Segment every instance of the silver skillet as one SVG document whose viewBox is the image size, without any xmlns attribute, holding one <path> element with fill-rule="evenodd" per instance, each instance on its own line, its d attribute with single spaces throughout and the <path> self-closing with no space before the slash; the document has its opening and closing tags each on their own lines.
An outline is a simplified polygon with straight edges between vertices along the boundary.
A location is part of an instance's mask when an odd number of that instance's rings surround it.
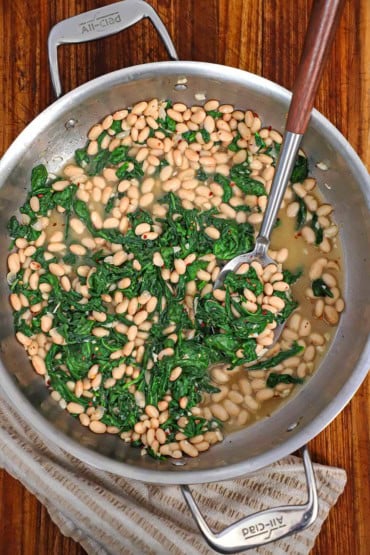
<svg viewBox="0 0 370 555">
<path fill-rule="evenodd" d="M 327 201 L 333 205 L 343 247 L 345 275 L 344 297 L 347 305 L 330 348 L 314 375 L 290 400 L 271 416 L 235 434 L 197 459 L 158 462 L 127 446 L 117 437 L 95 435 L 84 428 L 50 398 L 42 380 L 33 371 L 22 348 L 14 338 L 6 277 L 6 261 L 9 242 L 6 229 L 8 218 L 24 203 L 26 187 L 33 165 L 45 163 L 50 173 L 56 172 L 84 141 L 89 127 L 108 113 L 147 97 L 170 98 L 190 104 L 199 102 L 199 93 L 207 99 L 216 98 L 241 108 L 251 107 L 257 109 L 263 120 L 279 130 L 283 129 L 290 93 L 275 83 L 238 69 L 220 65 L 198 62 L 180 62 L 168 33 L 153 8 L 141 0 L 126 0 L 59 22 L 49 35 L 49 55 L 52 79 L 57 98 L 62 95 L 56 54 L 58 44 L 89 41 L 116 33 L 147 17 L 153 22 L 173 61 L 145 64 L 113 72 L 88 82 L 60 98 L 35 118 L 11 145 L 0 162 L 0 258 L 1 262 L 0 297 L 1 324 L 0 387 L 29 423 L 50 441 L 90 465 L 128 478 L 161 484 L 182 484 L 182 491 L 202 532 L 213 548 L 223 552 L 233 552 L 264 544 L 304 528 L 313 522 L 317 513 L 317 495 L 312 467 L 307 449 L 303 447 L 303 459 L 308 485 L 308 502 L 301 507 L 280 507 L 247 517 L 218 534 L 211 532 L 199 511 L 186 484 L 227 480 L 246 475 L 272 463 L 302 447 L 329 424 L 350 400 L 367 374 L 370 358 L 369 324 L 370 180 L 364 165 L 338 130 L 317 111 L 313 111 L 309 128 L 304 138 L 303 147 L 309 157 L 311 168 Z M 329 168 L 324 172 L 314 166 L 321 161 Z"/>
</svg>

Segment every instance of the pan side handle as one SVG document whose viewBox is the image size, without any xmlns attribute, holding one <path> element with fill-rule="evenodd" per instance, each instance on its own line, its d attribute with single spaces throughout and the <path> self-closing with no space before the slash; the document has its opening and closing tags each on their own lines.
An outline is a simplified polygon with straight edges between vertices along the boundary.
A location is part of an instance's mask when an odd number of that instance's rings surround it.
<svg viewBox="0 0 370 555">
<path fill-rule="evenodd" d="M 156 12 L 145 0 L 125 0 L 83 13 L 64 20 L 58 23 L 51 29 L 48 39 L 48 54 L 52 84 L 56 97 L 61 96 L 62 90 L 59 72 L 57 50 L 59 45 L 85 42 L 102 38 L 115 34 L 131 26 L 145 18 L 149 18 L 160 36 L 166 48 L 171 59 L 178 60 L 178 56 L 169 33 Z"/>
<path fill-rule="evenodd" d="M 301 531 L 312 524 L 316 519 L 318 511 L 318 499 L 313 467 L 306 445 L 302 450 L 304 468 L 308 492 L 308 498 L 306 504 L 296 506 L 292 505 L 282 506 L 255 513 L 240 520 L 218 533 L 214 533 L 209 527 L 201 513 L 194 499 L 188 486 L 181 486 L 183 495 L 202 534 L 211 547 L 220 553 L 234 553 L 253 548 L 272 542 L 294 533 Z"/>
</svg>

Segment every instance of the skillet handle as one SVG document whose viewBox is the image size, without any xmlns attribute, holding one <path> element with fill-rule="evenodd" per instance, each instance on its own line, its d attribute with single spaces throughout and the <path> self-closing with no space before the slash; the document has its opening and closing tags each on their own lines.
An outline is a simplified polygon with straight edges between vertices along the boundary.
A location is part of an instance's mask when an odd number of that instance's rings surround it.
<svg viewBox="0 0 370 555">
<path fill-rule="evenodd" d="M 149 18 L 163 41 L 171 59 L 178 60 L 178 56 L 170 36 L 168 32 L 155 10 L 145 0 L 126 0 L 86 12 L 64 20 L 58 23 L 51 29 L 48 39 L 48 53 L 52 84 L 56 97 L 60 97 L 62 93 L 58 64 L 57 49 L 60 44 L 80 43 L 103 38 L 115 34 L 129 27 L 145 18 Z"/>
<path fill-rule="evenodd" d="M 182 493 L 202 534 L 211 547 L 220 553 L 234 553 L 263 545 L 277 540 L 296 532 L 301 531 L 312 524 L 316 519 L 318 511 L 318 499 L 313 467 L 306 445 L 302 449 L 303 461 L 308 492 L 307 504 L 295 506 L 282 506 L 255 513 L 240 520 L 218 533 L 214 533 L 208 526 L 199 509 L 187 485 L 181 487 Z"/>
</svg>

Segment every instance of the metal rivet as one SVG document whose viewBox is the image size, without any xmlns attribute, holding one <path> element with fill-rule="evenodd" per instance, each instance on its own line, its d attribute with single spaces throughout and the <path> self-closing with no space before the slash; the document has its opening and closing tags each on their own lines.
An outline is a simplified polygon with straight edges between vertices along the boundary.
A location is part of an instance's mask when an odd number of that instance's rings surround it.
<svg viewBox="0 0 370 555">
<path fill-rule="evenodd" d="M 297 422 L 292 423 L 287 429 L 287 432 L 293 431 L 299 424 L 298 420 Z"/>
<path fill-rule="evenodd" d="M 187 85 L 179 83 L 174 86 L 174 90 L 179 91 L 183 91 L 188 89 Z"/>
<path fill-rule="evenodd" d="M 67 130 L 71 128 L 74 128 L 76 126 L 77 122 L 77 120 L 76 120 L 72 118 L 70 119 L 65 123 L 65 127 Z"/>
</svg>

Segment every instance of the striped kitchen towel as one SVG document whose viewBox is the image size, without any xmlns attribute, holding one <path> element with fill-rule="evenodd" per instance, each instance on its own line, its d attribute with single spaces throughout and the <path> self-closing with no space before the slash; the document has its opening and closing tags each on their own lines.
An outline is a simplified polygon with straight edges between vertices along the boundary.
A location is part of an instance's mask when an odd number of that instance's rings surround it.
<svg viewBox="0 0 370 555">
<path fill-rule="evenodd" d="M 16 478 L 45 505 L 51 517 L 63 533 L 81 544 L 88 554 L 95 555 L 199 555 L 208 555 L 216 553 L 204 541 L 183 499 L 179 488 L 174 486 L 159 486 L 132 481 L 90 467 L 57 448 L 50 449 L 46 441 L 28 425 L 13 407 L 0 396 L 0 465 Z M 301 504 L 306 502 L 306 488 L 302 462 L 298 457 L 290 456 L 245 479 L 193 486 L 192 490 L 204 513 L 210 526 L 214 529 L 221 529 L 250 513 L 282 504 Z M 345 487 L 346 475 L 345 470 L 314 464 L 319 497 L 319 516 L 313 525 L 304 531 L 266 546 L 247 552 L 256 555 L 304 555 L 309 553 L 325 519 Z"/>
</svg>

